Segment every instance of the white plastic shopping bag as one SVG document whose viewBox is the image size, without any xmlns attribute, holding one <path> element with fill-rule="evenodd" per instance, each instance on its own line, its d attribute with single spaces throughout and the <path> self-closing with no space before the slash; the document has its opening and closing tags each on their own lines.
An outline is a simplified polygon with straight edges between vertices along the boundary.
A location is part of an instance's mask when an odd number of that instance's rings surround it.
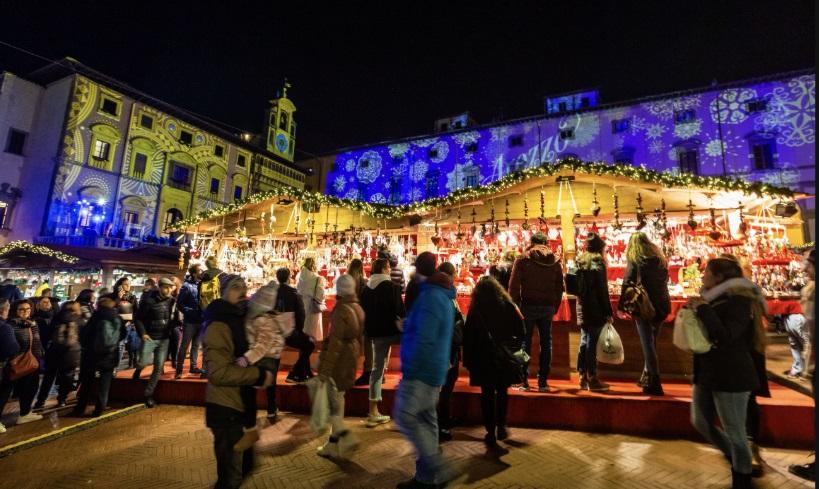
<svg viewBox="0 0 819 489">
<path fill-rule="evenodd" d="M 318 375 L 308 380 L 306 384 L 312 404 L 310 421 L 309 425 L 314 432 L 320 434 L 326 429 L 329 419 L 328 383 L 322 380 Z"/>
<path fill-rule="evenodd" d="M 597 350 L 596 354 L 599 362 L 618 365 L 624 363 L 624 350 L 622 342 L 616 330 L 611 322 L 607 322 L 604 326 L 601 331 L 597 344 Z"/>
<path fill-rule="evenodd" d="M 684 307 L 679 310 L 675 319 L 673 335 L 673 344 L 684 351 L 701 354 L 710 351 L 713 346 L 708 337 L 704 326 L 697 316 L 695 311 L 688 307 Z"/>
</svg>

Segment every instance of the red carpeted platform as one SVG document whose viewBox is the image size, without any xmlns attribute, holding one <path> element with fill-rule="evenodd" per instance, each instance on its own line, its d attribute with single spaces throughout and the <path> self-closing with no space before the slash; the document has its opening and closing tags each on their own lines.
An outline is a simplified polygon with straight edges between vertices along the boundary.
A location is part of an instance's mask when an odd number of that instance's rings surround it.
<svg viewBox="0 0 819 489">
<path fill-rule="evenodd" d="M 576 375 L 570 380 L 556 380 L 549 383 L 559 391 L 554 393 L 521 392 L 510 388 L 508 425 L 669 438 L 700 439 L 689 422 L 691 388 L 689 384 L 664 384 L 666 395 L 662 397 L 647 396 L 632 382 L 608 381 L 612 389 L 606 394 L 578 390 Z M 777 384 L 770 383 L 772 398 L 761 398 L 761 444 L 783 447 L 807 449 L 814 447 L 814 406 L 812 398 Z M 157 403 L 204 405 L 206 382 L 191 374 L 175 381 L 172 368 L 166 364 L 166 371 L 155 392 Z M 481 424 L 479 389 L 468 386 L 468 379 L 462 376 L 456 385 L 452 401 L 452 416 L 464 423 Z M 305 386 L 284 383 L 285 372 L 279 372 L 277 395 L 279 410 L 309 413 L 309 398 Z M 141 380 L 131 380 L 132 370 L 120 372 L 112 385 L 111 398 L 122 401 L 137 402 L 142 401 L 145 381 L 151 372 L 151 367 L 144 369 Z M 368 404 L 367 387 L 356 387 L 347 392 L 346 413 L 352 416 L 365 416 Z M 383 393 L 382 412 L 391 413 L 399 374 L 388 374 Z M 259 391 L 258 399 L 260 408 L 266 405 L 263 391 Z"/>
</svg>

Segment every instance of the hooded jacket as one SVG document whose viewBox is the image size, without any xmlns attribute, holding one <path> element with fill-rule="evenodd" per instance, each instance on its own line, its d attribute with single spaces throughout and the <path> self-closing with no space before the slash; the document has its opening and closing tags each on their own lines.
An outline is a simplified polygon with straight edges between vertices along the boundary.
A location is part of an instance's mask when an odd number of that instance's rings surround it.
<svg viewBox="0 0 819 489">
<path fill-rule="evenodd" d="M 557 310 L 562 300 L 564 289 L 564 283 L 562 266 L 548 246 L 542 245 L 533 245 L 525 256 L 518 259 L 514 263 L 509 281 L 509 292 L 514 302 L 521 305 L 551 306 Z"/>
<path fill-rule="evenodd" d="M 24 298 L 23 294 L 19 288 L 15 284 L 11 283 L 12 284 L 0 285 L 0 299 L 4 298 L 9 300 L 9 302 L 13 303 L 20 300 Z"/>
<path fill-rule="evenodd" d="M 227 424 L 240 424 L 244 407 L 240 393 L 240 386 L 264 384 L 265 372 L 257 367 L 242 367 L 235 365 L 235 359 L 244 354 L 248 347 L 244 318 L 246 309 L 246 303 L 232 304 L 223 299 L 217 299 L 208 305 L 204 315 L 204 320 L 207 325 L 204 344 L 208 375 L 208 383 L 206 393 L 206 423 L 208 427 L 221 427 Z"/>
<path fill-rule="evenodd" d="M 361 295 L 361 306 L 366 314 L 364 325 L 367 334 L 369 338 L 394 336 L 401 334 L 396 325 L 397 318 L 404 318 L 406 313 L 401 295 L 401 288 L 392 281 L 390 276 L 385 274 L 373 274 L 369 279 L 367 285 Z"/>
<path fill-rule="evenodd" d="M 184 317 L 184 322 L 188 324 L 201 324 L 203 316 L 202 311 L 199 305 L 199 296 L 198 283 L 188 278 L 183 284 L 178 296 L 178 307 Z"/>
<path fill-rule="evenodd" d="M 57 315 L 54 321 L 54 328 L 50 345 L 46 353 L 46 364 L 57 368 L 61 370 L 68 370 L 73 369 L 79 366 L 81 350 L 80 339 L 80 326 L 81 316 L 70 311 L 64 310 Z"/>
<path fill-rule="evenodd" d="M 420 293 L 420 284 L 426 281 L 427 277 L 416 271 L 410 278 L 410 280 L 406 287 L 405 300 L 405 308 L 408 313 Z"/>
<path fill-rule="evenodd" d="M 584 253 L 577 258 L 577 265 L 578 289 L 576 310 L 577 322 L 581 327 L 590 328 L 602 327 L 605 323 L 607 316 L 612 318 L 613 314 L 608 289 L 608 282 L 605 261 L 599 253 Z"/>
<path fill-rule="evenodd" d="M 511 370 L 508 364 L 502 366 L 498 361 L 498 350 L 505 342 L 513 340 L 522 343 L 524 336 L 524 321 L 520 312 L 514 304 L 504 299 L 503 301 L 489 305 L 470 307 L 464 327 L 463 338 L 464 365 L 469 371 L 470 385 L 475 386 L 487 385 L 506 386 L 522 381 L 520 368 Z"/>
<path fill-rule="evenodd" d="M 714 346 L 709 352 L 701 354 L 694 354 L 694 383 L 711 390 L 729 392 L 757 391 L 761 386 L 759 373 L 753 357 L 753 328 L 760 327 L 761 315 L 764 314 L 764 299 L 756 286 L 746 279 L 730 279 L 707 291 L 703 291 L 702 296 L 708 303 L 699 306 L 696 311 L 697 315 L 703 323 Z"/>
<path fill-rule="evenodd" d="M 353 386 L 356 376 L 356 366 L 359 353 L 359 340 L 363 329 L 365 314 L 355 297 L 339 297 L 330 319 L 332 327 L 319 356 L 318 374 L 332 378 L 338 391 L 345 391 Z"/>
<path fill-rule="evenodd" d="M 456 294 L 449 276 L 441 272 L 437 272 L 420 285 L 420 293 L 405 321 L 400 350 L 402 375 L 404 379 L 421 381 L 430 386 L 440 386 L 444 384 L 449 366 L 453 328 L 455 314 L 453 301 Z"/>
</svg>

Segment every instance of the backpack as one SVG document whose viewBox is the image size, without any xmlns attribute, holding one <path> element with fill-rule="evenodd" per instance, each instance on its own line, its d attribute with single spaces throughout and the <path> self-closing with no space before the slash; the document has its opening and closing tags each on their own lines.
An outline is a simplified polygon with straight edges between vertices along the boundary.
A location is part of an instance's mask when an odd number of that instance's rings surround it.
<svg viewBox="0 0 819 489">
<path fill-rule="evenodd" d="M 206 281 L 202 281 L 199 286 L 199 306 L 203 312 L 209 304 L 215 300 L 220 298 L 220 282 L 219 277 L 223 274 L 220 273 Z"/>
<path fill-rule="evenodd" d="M 120 318 L 116 318 L 112 320 L 100 320 L 96 326 L 98 327 L 94 341 L 94 349 L 95 353 L 100 354 L 109 353 L 118 347 L 120 336 Z"/>
</svg>

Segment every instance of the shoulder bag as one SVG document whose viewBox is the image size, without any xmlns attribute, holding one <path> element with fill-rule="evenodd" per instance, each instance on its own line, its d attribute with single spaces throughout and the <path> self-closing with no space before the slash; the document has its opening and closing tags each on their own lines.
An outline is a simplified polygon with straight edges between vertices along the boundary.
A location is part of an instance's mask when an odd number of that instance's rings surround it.
<svg viewBox="0 0 819 489">
<path fill-rule="evenodd" d="M 638 266 L 637 283 L 631 283 L 626 286 L 623 291 L 620 303 L 620 309 L 634 317 L 638 317 L 647 320 L 652 320 L 656 313 L 654 306 L 651 302 L 647 292 L 642 284 L 640 271 Z"/>
<path fill-rule="evenodd" d="M 39 369 L 39 362 L 36 357 L 32 352 L 33 342 L 33 334 L 30 327 L 29 329 L 29 336 L 30 338 L 28 350 L 9 361 L 9 380 L 14 381 L 29 375 L 35 372 Z"/>
</svg>

